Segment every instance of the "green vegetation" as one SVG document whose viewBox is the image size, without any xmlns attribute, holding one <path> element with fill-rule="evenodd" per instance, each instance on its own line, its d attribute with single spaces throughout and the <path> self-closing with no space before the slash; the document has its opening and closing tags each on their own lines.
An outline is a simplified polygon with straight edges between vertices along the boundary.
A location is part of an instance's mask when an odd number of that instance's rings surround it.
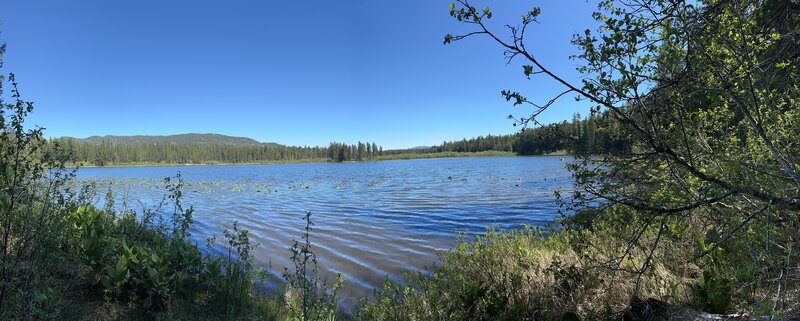
<svg viewBox="0 0 800 321">
<path fill-rule="evenodd" d="M 293 245 L 291 260 L 294 264 L 294 270 L 285 269 L 284 278 L 294 291 L 288 292 L 295 298 L 289 301 L 297 304 L 290 304 L 289 308 L 292 314 L 296 319 L 304 321 L 313 320 L 335 320 L 340 314 L 338 307 L 337 295 L 339 287 L 345 282 L 340 273 L 336 282 L 329 288 L 327 279 L 321 279 L 317 274 L 317 256 L 313 253 L 310 237 L 312 228 L 311 213 L 307 212 L 304 218 L 306 224 L 301 244 L 296 239 Z"/>
<path fill-rule="evenodd" d="M 463 153 L 504 152 L 519 155 L 543 155 L 568 151 L 573 153 L 592 154 L 605 151 L 624 152 L 630 149 L 631 143 L 620 127 L 609 123 L 607 119 L 610 115 L 600 114 L 583 118 L 578 114 L 574 114 L 571 122 L 564 121 L 560 123 L 545 125 L 533 128 L 526 128 L 515 134 L 493 136 L 489 135 L 459 141 L 445 142 L 433 147 L 383 151 L 385 155 L 422 155 L 438 153 Z"/>
<path fill-rule="evenodd" d="M 223 232 L 224 243 L 218 246 L 213 238 L 208 241 L 210 253 L 204 253 L 190 239 L 193 209 L 182 204 L 183 181 L 180 176 L 165 179 L 166 195 L 159 206 L 141 213 L 113 211 L 113 196 L 107 193 L 104 210 L 90 206 L 93 194 L 90 186 L 76 187 L 71 180 L 75 173 L 64 168 L 71 155 L 57 142 L 46 142 L 40 128 L 26 129 L 24 122 L 34 105 L 21 99 L 14 74 L 6 78 L 0 78 L 0 87 L 11 84 L 11 102 L 7 103 L 0 92 L 0 172 L 3 181 L 0 190 L 0 310 L 1 320 L 70 320 L 87 319 L 110 320 L 193 320 L 199 318 L 211 320 L 267 319 L 272 320 L 309 320 L 308 311 L 320 311 L 318 302 L 329 302 L 321 308 L 335 311 L 335 295 L 324 301 L 325 296 L 315 296 L 313 301 L 296 299 L 307 295 L 281 295 L 308 292 L 304 282 L 291 282 L 278 293 L 265 293 L 260 285 L 265 281 L 265 270 L 253 265 L 251 252 L 255 245 L 249 240 L 248 231 L 240 229 L 236 223 Z M 299 259 L 311 257 L 308 232 L 303 238 L 306 245 L 293 248 Z M 306 271 L 305 263 L 296 276 L 300 280 L 317 280 L 316 271 Z M 0 47 L 0 55 L 6 47 Z M 315 307 L 310 310 L 301 307 Z"/>
<path fill-rule="evenodd" d="M 532 105 L 536 110 L 531 116 L 511 119 L 524 128 L 559 98 L 571 93 L 595 105 L 588 120 L 525 130 L 519 135 L 540 142 L 523 148 L 536 154 L 569 149 L 579 158 L 568 166 L 575 177 L 575 190 L 569 194 L 556 193 L 564 217 L 551 227 L 508 231 L 489 230 L 475 239 L 462 239 L 454 249 L 441 254 L 440 264 L 428 273 L 410 273 L 402 284 L 387 280 L 372 300 L 365 299 L 351 317 L 337 311 L 336 298 L 341 279 L 332 284 L 316 276 L 309 213 L 305 233 L 293 248 L 293 269 L 285 270 L 286 295 L 264 294 L 257 285 L 262 274 L 252 265 L 249 235 L 235 224 L 226 233 L 221 255 L 205 254 L 187 240 L 192 211 L 181 206 L 181 179 L 165 181 L 172 212 L 118 213 L 86 206 L 86 194 L 65 184 L 70 176 L 64 169 L 70 142 L 45 142 L 39 129 L 25 130 L 23 122 L 33 105 L 20 99 L 12 74 L 2 84 L 11 83 L 11 103 L 3 103 L 0 136 L 0 175 L 4 176 L 0 197 L 0 316 L 4 319 L 73 319 L 91 313 L 105 319 L 261 319 L 326 320 L 349 318 L 368 320 L 605 320 L 693 319 L 699 311 L 793 318 L 800 317 L 800 175 L 800 123 L 800 16 L 796 2 L 781 0 L 736 0 L 687 3 L 646 0 L 632 2 L 602 1 L 595 16 L 602 27 L 576 35 L 573 42 L 581 48 L 583 83 L 577 86 L 550 72 L 524 44 L 525 29 L 534 25 L 540 12 L 537 7 L 522 15 L 519 25 L 510 25 L 510 37 L 497 35 L 490 27 L 492 12 L 459 0 L 450 7 L 450 15 L 467 28 L 462 35 L 445 35 L 445 44 L 482 36 L 497 42 L 510 60 L 523 59 L 522 74 L 526 77 L 546 76 L 564 86 L 564 92 L 545 104 L 532 103 L 519 92 L 504 89 L 503 96 L 515 105 Z M 394 154 L 363 143 L 352 146 L 334 143 L 328 148 L 297 149 L 332 161 L 363 160 L 424 153 L 410 150 Z M 427 152 L 520 152 L 512 136 L 489 136 L 431 147 Z M 257 158 L 242 151 L 230 160 Z M 103 153 L 123 147 L 109 144 Z"/>
<path fill-rule="evenodd" d="M 487 151 L 473 152 L 455 152 L 451 151 L 447 152 L 414 153 L 387 154 L 376 158 L 379 160 L 396 160 L 415 159 L 436 158 L 459 157 L 474 157 L 497 156 L 513 156 L 518 154 L 511 152 L 488 150 Z"/>
<path fill-rule="evenodd" d="M 350 161 L 357 161 L 372 160 L 379 156 L 383 153 L 383 148 L 378 146 L 374 143 L 365 143 L 359 142 L 355 145 L 349 145 L 342 143 L 331 143 L 326 152 L 329 161 L 337 162 Z"/>
<path fill-rule="evenodd" d="M 319 147 L 298 147 L 275 144 L 227 143 L 232 137 L 222 136 L 228 139 L 202 140 L 178 140 L 164 139 L 156 140 L 152 139 L 144 140 L 153 143 L 131 143 L 133 137 L 101 140 L 98 144 L 94 141 L 85 141 L 68 138 L 59 138 L 51 141 L 71 151 L 73 155 L 73 161 L 78 164 L 87 164 L 95 166 L 150 164 L 211 164 L 293 162 L 313 160 L 324 160 L 328 158 L 327 149 Z"/>
<path fill-rule="evenodd" d="M 607 150 L 623 151 L 630 149 L 630 143 L 618 127 L 605 126 L 603 131 L 598 131 L 607 116 L 591 116 L 583 119 L 576 113 L 572 121 L 525 129 L 518 133 L 498 136 L 488 135 L 459 141 L 445 142 L 436 146 L 421 148 L 386 150 L 374 143 L 359 143 L 350 145 L 343 143 L 331 143 L 327 148 L 286 146 L 273 143 L 259 143 L 252 139 L 210 134 L 192 134 L 165 136 L 94 136 L 86 139 L 60 138 L 51 140 L 49 144 L 56 144 L 72 152 L 73 156 L 71 165 L 90 166 L 136 166 L 182 164 L 261 164 L 280 163 L 366 161 L 394 159 L 407 159 L 449 157 L 531 155 L 541 155 L 566 150 L 583 153 L 592 153 Z"/>
<path fill-rule="evenodd" d="M 73 156 L 72 160 L 74 165 L 105 166 L 135 165 L 200 164 L 258 164 L 275 163 L 364 161 L 373 160 L 381 154 L 383 149 L 374 143 L 359 143 L 352 145 L 340 143 L 331 143 L 329 147 L 304 147 L 288 146 L 272 143 L 259 143 L 251 139 L 209 134 L 189 134 L 187 135 L 161 136 L 119 136 L 91 137 L 87 139 L 61 138 L 50 140 L 51 145 L 58 145 L 70 151 Z"/>
<path fill-rule="evenodd" d="M 715 1 L 687 3 L 650 0 L 631 2 L 601 1 L 594 17 L 601 27 L 575 35 L 573 42 L 582 49 L 578 71 L 585 75 L 583 83 L 575 85 L 553 73 L 525 45 L 525 28 L 533 27 L 541 10 L 533 8 L 515 25 L 509 26 L 510 35 L 498 35 L 491 27 L 492 12 L 461 0 L 451 6 L 450 15 L 466 27 L 462 35 L 445 35 L 444 44 L 482 36 L 497 42 L 510 61 L 523 60 L 522 74 L 530 79 L 543 76 L 565 87 L 563 92 L 545 104 L 533 103 L 518 91 L 502 90 L 502 95 L 515 105 L 529 105 L 536 109 L 532 115 L 514 120 L 524 128 L 561 96 L 574 95 L 593 104 L 597 133 L 615 133 L 618 141 L 629 141 L 629 148 L 605 148 L 593 153 L 576 149 L 577 162 L 568 165 L 576 180 L 574 193 L 559 196 L 561 206 L 574 214 L 561 222 L 564 229 L 551 232 L 544 239 L 530 233 L 477 240 L 443 256 L 442 266 L 430 277 L 415 278 L 405 287 L 393 288 L 405 295 L 393 296 L 391 283 L 371 312 L 386 319 L 584 319 L 625 318 L 634 320 L 667 317 L 690 318 L 686 306 L 714 313 L 741 313 L 796 318 L 800 312 L 800 278 L 796 254 L 800 247 L 800 166 L 798 83 L 800 36 L 796 3 L 788 1 Z M 557 251 L 557 267 L 520 261 L 557 240 L 572 249 Z M 517 297 L 528 285 L 567 288 L 562 294 L 531 290 L 528 295 Z M 500 254 L 511 250 L 511 263 Z M 536 263 L 548 260 L 534 254 Z M 466 276 L 461 283 L 456 274 Z"/>
<path fill-rule="evenodd" d="M 198 247 L 189 241 L 188 229 L 191 225 L 192 208 L 184 210 L 180 202 L 180 190 L 182 183 L 179 176 L 177 183 L 165 182 L 172 191 L 170 197 L 174 211 L 168 218 L 157 217 L 155 211 L 145 212 L 139 217 L 134 213 L 115 213 L 108 210 L 103 211 L 87 205 L 79 205 L 69 212 L 65 222 L 72 228 L 66 238 L 68 246 L 64 249 L 67 260 L 65 264 L 88 270 L 82 283 L 75 286 L 87 286 L 100 296 L 109 306 L 108 311 L 102 311 L 103 317 L 125 318 L 130 319 L 160 317 L 173 318 L 203 310 L 208 314 L 230 318 L 256 313 L 253 302 L 258 293 L 254 291 L 254 281 L 258 279 L 249 251 L 252 247 L 245 231 L 240 231 L 235 223 L 232 231 L 226 230 L 224 234 L 227 242 L 224 247 L 225 256 L 202 255 Z M 63 307 L 53 305 L 55 311 Z"/>
</svg>

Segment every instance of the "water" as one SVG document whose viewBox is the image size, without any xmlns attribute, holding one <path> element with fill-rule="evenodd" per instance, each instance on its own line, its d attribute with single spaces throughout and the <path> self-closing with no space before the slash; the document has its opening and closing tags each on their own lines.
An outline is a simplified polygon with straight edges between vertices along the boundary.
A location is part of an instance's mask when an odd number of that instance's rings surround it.
<svg viewBox="0 0 800 321">
<path fill-rule="evenodd" d="M 477 158 L 450 158 L 352 163 L 324 163 L 271 165 L 86 168 L 78 170 L 78 181 L 95 183 L 100 195 L 109 188 L 114 192 L 116 207 L 139 210 L 156 205 L 164 196 L 163 178 L 180 172 L 186 183 L 184 204 L 193 204 L 195 223 L 191 231 L 195 240 L 202 245 L 208 236 L 221 234 L 223 227 L 236 221 L 251 232 L 251 240 L 261 244 L 255 252 L 257 262 L 271 267 L 271 273 L 280 276 L 284 266 L 291 266 L 289 249 L 294 239 L 300 239 L 304 226 L 303 215 L 310 210 L 315 226 L 311 237 L 314 251 L 319 255 L 320 270 L 333 280 L 337 271 L 345 278 L 344 296 L 351 298 L 370 294 L 388 276 L 396 281 L 404 270 L 432 267 L 437 261 L 436 253 L 451 248 L 458 233 L 480 233 L 490 226 L 506 229 L 519 228 L 526 224 L 539 225 L 552 222 L 556 215 L 553 190 L 571 188 L 571 176 L 564 168 L 565 160 L 559 157 L 481 157 Z"/>
</svg>

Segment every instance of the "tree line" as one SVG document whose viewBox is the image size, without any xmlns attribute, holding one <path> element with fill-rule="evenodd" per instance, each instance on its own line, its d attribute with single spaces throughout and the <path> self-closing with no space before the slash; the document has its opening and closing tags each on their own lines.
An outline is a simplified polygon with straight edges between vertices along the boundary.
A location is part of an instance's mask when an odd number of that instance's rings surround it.
<svg viewBox="0 0 800 321">
<path fill-rule="evenodd" d="M 159 143 L 130 145 L 131 144 L 114 144 L 109 141 L 104 141 L 98 144 L 80 141 L 75 139 L 60 138 L 51 140 L 51 144 L 58 143 L 70 151 L 74 162 L 90 164 L 96 166 L 105 166 L 113 164 L 154 163 L 183 164 L 234 163 L 249 163 L 277 161 L 295 161 L 317 159 L 324 159 L 327 155 L 326 148 L 316 147 L 304 147 L 286 146 L 275 144 L 249 145 L 203 144 L 188 143 L 184 144 Z"/>
<path fill-rule="evenodd" d="M 329 160 L 333 162 L 373 160 L 382 153 L 383 148 L 374 143 L 360 143 L 349 145 L 342 143 L 331 143 L 329 147 L 288 146 L 277 144 L 242 145 L 185 143 L 114 144 L 109 140 L 105 140 L 98 144 L 70 138 L 49 139 L 48 143 L 52 148 L 57 144 L 71 152 L 73 162 L 98 166 L 106 166 L 116 164 L 134 164 L 155 163 L 178 164 L 239 163 L 315 161 Z"/>
<path fill-rule="evenodd" d="M 49 140 L 50 145 L 59 144 L 71 152 L 75 163 L 97 166 L 105 166 L 117 164 L 140 164 L 153 163 L 176 164 L 243 163 L 317 161 L 339 162 L 376 160 L 385 155 L 414 154 L 426 154 L 447 152 L 466 153 L 489 151 L 511 152 L 520 155 L 539 155 L 562 151 L 572 153 L 598 153 L 602 151 L 626 151 L 631 147 L 630 139 L 616 122 L 608 121 L 607 115 L 599 114 L 583 118 L 576 113 L 571 120 L 523 130 L 514 134 L 482 136 L 454 141 L 446 141 L 439 145 L 421 148 L 385 150 L 374 142 L 358 142 L 354 144 L 331 142 L 328 147 L 289 146 L 277 144 L 251 144 L 243 145 L 216 143 L 188 143 L 158 142 L 142 144 L 115 143 L 110 140 L 104 140 L 99 143 L 80 140 L 72 138 L 60 138 Z"/>
<path fill-rule="evenodd" d="M 519 155 L 542 155 L 561 151 L 571 153 L 591 154 L 611 151 L 624 152 L 630 150 L 631 140 L 618 122 L 609 120 L 608 115 L 598 114 L 583 118 L 577 113 L 573 115 L 572 120 L 525 129 L 514 134 L 498 135 L 489 135 L 455 141 L 446 141 L 439 145 L 424 148 L 404 149 L 386 151 L 387 154 L 405 154 L 410 153 L 421 154 L 447 152 L 472 152 L 495 151 L 513 152 Z"/>
<path fill-rule="evenodd" d="M 343 143 L 332 142 L 327 149 L 327 159 L 332 162 L 357 161 L 372 160 L 383 154 L 383 148 L 374 143 L 365 143 L 359 142 L 356 144 L 350 145 Z"/>
</svg>

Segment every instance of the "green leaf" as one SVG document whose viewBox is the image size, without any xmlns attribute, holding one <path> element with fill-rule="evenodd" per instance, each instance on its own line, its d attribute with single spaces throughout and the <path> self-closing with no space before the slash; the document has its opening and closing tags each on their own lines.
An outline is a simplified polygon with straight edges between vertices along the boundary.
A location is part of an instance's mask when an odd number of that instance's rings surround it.
<svg viewBox="0 0 800 321">
<path fill-rule="evenodd" d="M 118 275 L 123 273 L 127 267 L 128 261 L 125 256 L 120 256 L 120 258 L 117 263 L 116 266 L 116 271 Z"/>
<path fill-rule="evenodd" d="M 523 65 L 524 72 L 525 76 L 530 76 L 533 72 L 533 66 L 527 65 Z"/>
</svg>

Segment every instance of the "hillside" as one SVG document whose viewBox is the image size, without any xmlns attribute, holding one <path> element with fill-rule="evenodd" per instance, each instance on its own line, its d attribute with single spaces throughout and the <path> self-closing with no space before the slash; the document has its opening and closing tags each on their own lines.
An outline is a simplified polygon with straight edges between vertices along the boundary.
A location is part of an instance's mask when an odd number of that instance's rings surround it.
<svg viewBox="0 0 800 321">
<path fill-rule="evenodd" d="M 77 138 L 72 138 L 78 141 L 95 145 L 99 145 L 105 142 L 110 142 L 114 145 L 132 145 L 155 144 L 183 144 L 216 145 L 248 146 L 261 145 L 278 145 L 274 143 L 262 143 L 250 138 L 207 133 L 203 134 L 191 133 L 186 134 L 168 135 L 156 135 L 152 136 L 148 135 L 122 136 L 107 135 L 103 136 L 91 136 L 83 139 Z"/>
</svg>

